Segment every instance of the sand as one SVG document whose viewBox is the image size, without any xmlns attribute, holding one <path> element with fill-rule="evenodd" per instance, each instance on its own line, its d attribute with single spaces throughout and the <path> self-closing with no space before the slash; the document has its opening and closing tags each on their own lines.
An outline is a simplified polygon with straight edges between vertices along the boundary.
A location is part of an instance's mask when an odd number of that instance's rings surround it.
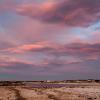
<svg viewBox="0 0 100 100">
<path fill-rule="evenodd" d="M 0 87 L 0 100 L 100 100 L 100 85 L 96 85 L 92 86 L 87 86 L 73 87 L 69 87 L 55 88 L 47 89 L 43 88 L 39 89 L 35 88 L 34 90 L 34 88 L 24 87 L 19 86 L 17 87 Z"/>
</svg>

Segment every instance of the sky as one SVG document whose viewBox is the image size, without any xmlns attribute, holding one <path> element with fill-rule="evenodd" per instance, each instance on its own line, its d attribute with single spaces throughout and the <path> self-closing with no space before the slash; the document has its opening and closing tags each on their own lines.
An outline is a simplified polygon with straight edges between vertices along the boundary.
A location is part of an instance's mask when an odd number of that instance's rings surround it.
<svg viewBox="0 0 100 100">
<path fill-rule="evenodd" d="M 100 23 L 100 0 L 0 0 L 0 80 L 57 80 L 78 79 L 100 79 Z"/>
</svg>

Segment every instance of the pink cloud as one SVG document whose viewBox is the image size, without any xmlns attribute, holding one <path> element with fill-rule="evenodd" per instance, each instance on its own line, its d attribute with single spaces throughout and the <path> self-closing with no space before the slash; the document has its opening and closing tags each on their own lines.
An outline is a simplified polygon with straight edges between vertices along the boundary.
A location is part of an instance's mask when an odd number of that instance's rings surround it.
<svg viewBox="0 0 100 100">
<path fill-rule="evenodd" d="M 10 1 L 6 0 L 2 0 L 1 2 L 0 0 L 0 12 L 11 11 L 15 10 L 17 4 L 16 3 L 14 0 L 8 0 Z"/>
<path fill-rule="evenodd" d="M 39 51 L 47 49 L 47 50 L 52 49 L 56 48 L 55 49 L 57 48 L 50 45 L 52 44 L 48 44 L 44 42 L 39 42 L 41 43 L 33 44 L 29 44 L 13 47 L 15 48 L 10 48 L 3 50 L 0 51 L 7 52 L 18 53 L 22 53 L 32 51 L 36 52 Z"/>
<path fill-rule="evenodd" d="M 20 5 L 16 8 L 16 12 L 22 15 L 28 16 L 32 18 L 34 18 L 40 20 L 44 22 L 51 23 L 63 23 L 69 26 L 88 26 L 95 22 L 97 20 L 99 20 L 100 13 L 99 15 L 100 5 L 99 6 L 100 1 L 98 0 L 97 1 L 97 2 L 89 0 L 88 1 L 86 0 L 82 1 L 78 0 L 77 3 L 73 0 L 64 0 L 61 2 L 62 1 L 54 2 L 46 2 L 45 4 L 45 2 L 41 4 L 25 4 Z M 96 9 L 93 8 L 98 8 Z M 93 9 L 92 11 L 90 10 Z"/>
<path fill-rule="evenodd" d="M 47 58 L 51 57 L 49 61 L 51 61 L 53 63 L 52 61 L 57 62 L 56 64 L 58 63 L 59 64 L 64 64 L 62 65 L 66 64 L 64 65 L 69 64 L 76 64 L 81 63 L 86 61 L 90 61 L 95 60 L 93 61 L 100 59 L 100 57 L 97 55 L 100 55 L 100 44 L 92 44 L 76 43 L 64 45 L 51 44 L 47 42 L 43 42 L 45 43 L 29 44 L 24 45 L 13 47 L 15 48 L 10 48 L 2 50 L 2 52 L 17 54 L 17 55 L 24 54 L 29 53 L 27 52 L 34 53 L 44 53 L 42 54 L 47 55 L 49 56 L 45 59 L 49 59 Z M 47 64 L 48 66 L 49 62 L 47 61 L 48 62 L 44 61 L 43 62 L 44 57 L 42 60 L 44 65 Z M 40 60 L 40 65 L 42 65 L 42 63 Z M 66 58 L 68 57 L 69 59 Z M 70 58 L 71 56 L 71 60 Z M 55 57 L 56 59 L 54 59 Z M 57 59 L 57 61 L 55 60 Z"/>
</svg>

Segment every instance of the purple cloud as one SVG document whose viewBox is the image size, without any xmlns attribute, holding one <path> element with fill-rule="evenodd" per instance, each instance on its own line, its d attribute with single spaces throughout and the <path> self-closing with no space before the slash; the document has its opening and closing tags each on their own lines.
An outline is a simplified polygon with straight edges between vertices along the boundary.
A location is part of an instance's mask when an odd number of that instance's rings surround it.
<svg viewBox="0 0 100 100">
<path fill-rule="evenodd" d="M 100 7 L 100 0 L 76 0 L 78 1 L 72 0 L 61 0 L 63 1 L 53 2 L 48 2 L 41 4 L 27 4 L 19 5 L 16 9 L 17 13 L 22 14 L 20 15 L 28 16 L 32 18 L 38 19 L 44 22 L 51 23 L 61 23 L 65 24 L 69 26 L 88 26 L 94 23 L 99 20 L 100 20 L 100 13 L 99 15 Z"/>
</svg>

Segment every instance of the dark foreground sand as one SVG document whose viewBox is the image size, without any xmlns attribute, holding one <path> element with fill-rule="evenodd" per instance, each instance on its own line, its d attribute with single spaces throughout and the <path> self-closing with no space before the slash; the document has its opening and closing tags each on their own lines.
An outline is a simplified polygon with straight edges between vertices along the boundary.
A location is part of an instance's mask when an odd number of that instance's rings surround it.
<svg viewBox="0 0 100 100">
<path fill-rule="evenodd" d="M 89 85 L 89 83 L 87 87 L 87 85 L 85 86 L 80 86 L 82 85 L 75 87 L 77 86 L 73 87 L 69 87 L 55 88 L 46 89 L 44 88 L 39 88 L 41 89 L 35 88 L 23 87 L 19 86 L 13 87 L 11 86 L 7 87 L 3 86 L 5 87 L 1 86 L 0 89 L 0 100 L 100 100 L 100 86 L 99 84 Z"/>
</svg>

